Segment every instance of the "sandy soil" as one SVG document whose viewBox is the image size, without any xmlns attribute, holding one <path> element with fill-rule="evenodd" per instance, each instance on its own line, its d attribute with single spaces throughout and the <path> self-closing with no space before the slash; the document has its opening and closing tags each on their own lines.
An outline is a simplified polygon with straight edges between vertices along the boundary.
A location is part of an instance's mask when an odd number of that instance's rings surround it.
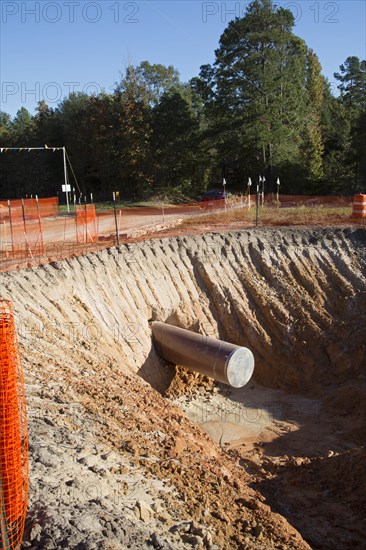
<svg viewBox="0 0 366 550">
<path fill-rule="evenodd" d="M 366 231 L 362 229 L 360 228 L 255 230 L 163 239 L 131 244 L 35 268 L 0 274 L 1 297 L 13 299 L 26 377 L 30 430 L 30 500 L 24 548 L 166 548 L 257 549 L 276 548 L 362 548 L 366 536 L 363 473 L 365 464 L 366 254 Z M 164 321 L 250 347 L 256 358 L 255 380 L 246 388 L 232 392 L 201 377 L 164 363 L 154 352 L 149 321 Z"/>
</svg>

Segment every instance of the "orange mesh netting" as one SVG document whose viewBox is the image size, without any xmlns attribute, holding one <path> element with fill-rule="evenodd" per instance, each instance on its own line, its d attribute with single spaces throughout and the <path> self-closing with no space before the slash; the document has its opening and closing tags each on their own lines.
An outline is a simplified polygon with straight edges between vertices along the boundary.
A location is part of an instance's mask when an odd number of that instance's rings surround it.
<svg viewBox="0 0 366 550">
<path fill-rule="evenodd" d="M 37 256 L 41 256 L 44 252 L 43 225 L 43 219 L 57 216 L 59 211 L 58 198 L 53 196 L 52 198 L 38 199 L 38 204 L 35 198 L 21 200 L 13 200 L 0 202 L 0 227 L 1 253 L 8 256 L 10 252 L 13 256 L 16 249 L 23 256 L 32 258 Z"/>
<path fill-rule="evenodd" d="M 77 244 L 85 244 L 95 242 L 98 238 L 97 233 L 96 212 L 94 204 L 86 204 L 82 206 L 76 206 L 76 212 L 75 210 L 76 218 L 77 240 Z"/>
<path fill-rule="evenodd" d="M 106 247 L 117 242 L 116 234 L 122 242 L 133 242 L 144 234 L 146 238 L 158 232 L 170 231 L 169 236 L 174 235 L 174 230 L 163 226 L 176 224 L 178 234 L 184 231 L 188 234 L 197 222 L 200 227 L 213 228 L 212 224 L 236 224 L 235 228 L 262 226 L 278 226 L 301 225 L 313 226 L 350 225 L 366 225 L 366 204 L 359 204 L 361 195 L 357 199 L 349 196 L 318 196 L 265 194 L 261 192 L 258 196 L 246 193 L 241 196 L 230 196 L 225 199 L 202 201 L 187 204 L 124 208 L 120 204 L 117 210 L 104 210 L 96 213 L 96 208 L 94 204 L 77 205 L 71 215 L 44 217 L 47 210 L 43 210 L 42 215 L 36 216 L 33 203 L 24 204 L 25 220 L 23 220 L 21 202 L 11 201 L 11 211 L 18 209 L 17 215 L 9 218 L 8 209 L 0 205 L 0 271 L 24 267 L 71 257 L 89 252 L 92 247 Z M 217 220 L 205 219 L 217 212 Z M 57 202 L 57 199 L 40 199 L 39 203 L 44 200 Z M 178 228 L 182 221 L 182 230 Z"/>
<path fill-rule="evenodd" d="M 28 447 L 27 424 L 24 382 L 11 302 L 0 299 L 0 444 L 0 511 L 1 549 L 19 549 L 22 540 L 27 506 L 28 492 Z"/>
<path fill-rule="evenodd" d="M 59 202 L 58 197 L 53 197 L 49 198 L 42 198 L 38 199 L 38 210 L 37 207 L 36 198 L 23 199 L 24 209 L 24 216 L 26 220 L 37 220 L 38 217 L 43 218 L 57 216 L 59 212 Z M 23 221 L 23 209 L 21 200 L 11 200 L 10 205 L 12 221 L 15 223 L 18 221 Z M 8 201 L 0 201 L 0 219 L 9 219 L 9 210 Z M 39 208 L 39 214 L 37 213 Z"/>
</svg>

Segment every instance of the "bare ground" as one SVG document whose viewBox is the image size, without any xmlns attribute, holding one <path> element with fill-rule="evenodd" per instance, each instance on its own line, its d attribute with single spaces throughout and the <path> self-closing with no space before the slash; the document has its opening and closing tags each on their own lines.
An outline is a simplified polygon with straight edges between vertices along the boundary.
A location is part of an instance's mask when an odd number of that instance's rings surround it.
<svg viewBox="0 0 366 550">
<path fill-rule="evenodd" d="M 170 238 L 128 245 L 35 268 L 0 274 L 1 297 L 13 299 L 27 382 L 30 431 L 31 490 L 24 548 L 217 548 L 362 548 L 365 538 L 365 454 L 366 230 L 361 228 L 317 229 L 287 229 L 275 230 L 261 229 L 202 236 Z M 256 358 L 255 380 L 245 389 L 232 391 L 162 362 L 153 349 L 149 324 L 152 319 L 164 321 L 250 347 Z"/>
</svg>

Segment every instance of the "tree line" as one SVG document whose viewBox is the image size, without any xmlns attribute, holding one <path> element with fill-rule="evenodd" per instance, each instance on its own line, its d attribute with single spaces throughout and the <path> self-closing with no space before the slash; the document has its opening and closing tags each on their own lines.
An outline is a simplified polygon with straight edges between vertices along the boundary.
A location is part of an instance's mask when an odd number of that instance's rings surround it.
<svg viewBox="0 0 366 550">
<path fill-rule="evenodd" d="M 83 93 L 73 93 L 53 108 L 40 101 L 33 116 L 22 106 L 14 118 L 0 111 L 0 147 L 65 146 L 84 194 L 92 192 L 96 200 L 110 198 L 112 190 L 119 190 L 121 198 L 134 200 L 156 196 L 196 196 L 207 187 L 220 185 L 225 176 L 228 191 L 244 192 L 248 177 L 266 176 L 267 191 L 271 192 L 278 176 L 281 181 L 281 192 L 300 194 L 349 194 L 366 191 L 366 61 L 354 56 L 348 57 L 334 76 L 339 83 L 336 95 L 323 75 L 318 56 L 293 32 L 294 18 L 291 11 L 275 6 L 271 0 L 255 0 L 248 6 L 244 17 L 231 21 L 221 36 L 213 65 L 203 65 L 198 76 L 184 84 L 175 68 L 145 61 L 136 66 L 128 66 L 113 92 L 90 96 Z M 59 152 L 5 152 L 0 153 L 0 199 L 36 194 L 46 196 L 59 193 L 63 182 L 63 163 Z"/>
</svg>

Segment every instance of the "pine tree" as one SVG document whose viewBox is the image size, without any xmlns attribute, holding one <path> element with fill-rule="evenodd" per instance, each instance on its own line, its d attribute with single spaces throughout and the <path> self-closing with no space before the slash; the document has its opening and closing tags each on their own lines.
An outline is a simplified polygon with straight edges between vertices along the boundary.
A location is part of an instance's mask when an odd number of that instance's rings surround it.
<svg viewBox="0 0 366 550">
<path fill-rule="evenodd" d="M 294 22 L 293 14 L 288 10 L 276 7 L 270 0 L 254 0 L 248 7 L 244 17 L 231 22 L 221 37 L 214 66 L 204 66 L 201 70 L 200 79 L 194 82 L 196 90 L 203 94 L 207 110 L 207 116 L 211 118 L 210 129 L 217 142 L 218 154 L 232 164 L 249 163 L 261 173 L 264 167 L 271 179 L 273 164 L 295 157 L 300 145 L 303 119 L 306 106 L 305 78 L 306 74 L 306 54 L 307 50 L 305 42 L 291 33 Z"/>
<path fill-rule="evenodd" d="M 340 73 L 334 73 L 335 78 L 340 81 L 339 88 L 344 104 L 357 110 L 366 110 L 366 60 L 361 60 L 355 56 L 349 56 L 346 60 L 340 67 Z"/>
<path fill-rule="evenodd" d="M 366 189 L 366 148 L 365 135 L 366 131 L 365 127 L 366 119 L 366 60 L 361 60 L 355 56 L 350 56 L 346 60 L 340 67 L 340 73 L 335 73 L 334 77 L 341 82 L 338 87 L 340 91 L 340 101 L 345 109 L 349 125 L 349 136 L 350 146 L 346 161 L 349 167 L 351 174 L 350 178 L 352 182 L 354 190 Z"/>
<path fill-rule="evenodd" d="M 321 71 L 321 66 L 317 56 L 310 48 L 307 57 L 307 70 L 306 87 L 308 95 L 307 121 L 305 131 L 303 149 L 305 160 L 309 175 L 309 179 L 313 184 L 320 181 L 324 175 L 323 163 L 324 147 L 322 124 L 322 112 L 325 89 L 325 81 Z M 317 191 L 317 188 L 313 186 L 311 191 Z"/>
</svg>

